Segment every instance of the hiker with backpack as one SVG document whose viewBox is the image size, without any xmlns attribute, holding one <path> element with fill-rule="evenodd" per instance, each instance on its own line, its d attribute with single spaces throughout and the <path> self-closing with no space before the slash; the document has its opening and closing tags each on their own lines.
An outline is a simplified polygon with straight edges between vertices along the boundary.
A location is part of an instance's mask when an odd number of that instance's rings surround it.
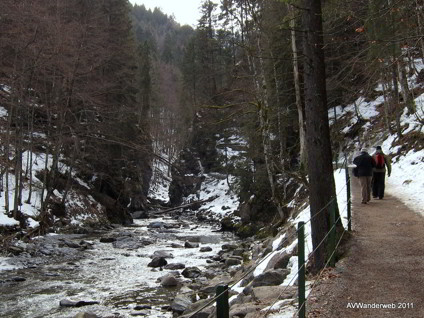
<svg viewBox="0 0 424 318">
<path fill-rule="evenodd" d="M 361 188 L 362 199 L 361 203 L 366 204 L 370 201 L 371 195 L 371 187 L 373 174 L 373 170 L 375 163 L 372 157 L 368 153 L 366 149 L 361 149 L 360 155 L 354 158 L 353 162 L 357 167 L 357 174 L 360 182 Z"/>
<path fill-rule="evenodd" d="M 373 170 L 372 191 L 373 198 L 383 199 L 384 195 L 385 187 L 385 182 L 386 166 L 387 168 L 388 178 L 391 174 L 391 160 L 389 156 L 385 155 L 382 150 L 381 146 L 377 146 L 376 151 L 373 156 L 372 155 L 375 165 Z"/>
</svg>

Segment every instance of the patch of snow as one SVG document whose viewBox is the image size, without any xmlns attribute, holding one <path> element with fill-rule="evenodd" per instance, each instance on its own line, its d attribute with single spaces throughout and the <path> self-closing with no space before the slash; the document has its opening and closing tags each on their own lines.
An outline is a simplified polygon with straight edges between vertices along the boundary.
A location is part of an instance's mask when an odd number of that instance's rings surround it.
<svg viewBox="0 0 424 318">
<path fill-rule="evenodd" d="M 203 204 L 201 210 L 211 211 L 214 214 L 219 217 L 223 217 L 228 214 L 230 214 L 237 210 L 239 204 L 239 200 L 237 195 L 231 190 L 230 186 L 234 185 L 237 179 L 233 176 L 227 176 L 229 178 L 219 179 L 209 174 L 205 174 L 205 179 L 202 183 L 200 191 L 197 195 L 193 195 L 188 198 L 190 200 L 204 200 L 209 199 L 215 197 L 212 201 Z"/>
<path fill-rule="evenodd" d="M 0 211 L 0 225 L 6 226 L 10 226 L 19 225 L 19 222 L 16 220 L 5 215 L 5 211 Z"/>
</svg>

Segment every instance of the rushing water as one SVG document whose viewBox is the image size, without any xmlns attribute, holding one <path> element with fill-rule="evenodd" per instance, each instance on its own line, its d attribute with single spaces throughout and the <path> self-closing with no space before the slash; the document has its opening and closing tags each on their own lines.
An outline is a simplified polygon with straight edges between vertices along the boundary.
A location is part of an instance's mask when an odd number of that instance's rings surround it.
<svg viewBox="0 0 424 318">
<path fill-rule="evenodd" d="M 80 235 L 64 236 L 68 240 L 76 243 L 86 239 L 94 248 L 79 252 L 74 252 L 65 257 L 51 256 L 32 258 L 18 257 L 7 260 L 17 265 L 18 269 L 0 271 L 0 318 L 24 318 L 73 317 L 80 312 L 91 312 L 103 317 L 131 317 L 144 311 L 148 317 L 172 317 L 172 313 L 161 308 L 170 304 L 177 291 L 175 288 L 162 288 L 156 280 L 168 273 L 146 266 L 151 260 L 150 256 L 156 251 L 165 250 L 173 254 L 174 258 L 167 259 L 169 263 L 183 263 L 186 267 L 195 266 L 201 268 L 206 266 L 206 260 L 217 254 L 223 244 L 234 239 L 229 233 L 216 232 L 212 226 L 195 224 L 187 221 L 183 222 L 170 219 L 149 219 L 147 220 L 136 220 L 136 226 L 116 229 L 107 235 L 112 236 L 123 232 L 132 237 L 149 239 L 153 244 L 137 248 L 115 248 L 109 243 L 99 243 L 100 236 L 86 236 Z M 199 242 L 201 246 L 210 246 L 213 251 L 201 253 L 198 248 L 172 248 L 171 243 L 183 245 L 185 241 Z M 60 301 L 65 299 L 99 302 L 96 304 L 78 308 L 60 306 Z M 153 221 L 161 221 L 167 224 L 178 224 L 175 228 L 165 230 L 150 229 L 146 226 Z M 62 236 L 54 236 L 55 241 L 63 239 Z"/>
</svg>

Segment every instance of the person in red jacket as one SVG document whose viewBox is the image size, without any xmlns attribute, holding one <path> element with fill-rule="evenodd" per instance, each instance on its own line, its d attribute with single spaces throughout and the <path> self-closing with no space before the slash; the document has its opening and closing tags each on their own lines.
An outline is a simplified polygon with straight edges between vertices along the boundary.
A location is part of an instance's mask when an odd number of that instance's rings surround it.
<svg viewBox="0 0 424 318">
<path fill-rule="evenodd" d="M 377 146 L 376 151 L 372 157 L 375 163 L 375 166 L 373 170 L 372 193 L 373 197 L 376 198 L 383 199 L 384 195 L 385 187 L 385 180 L 386 168 L 387 166 L 387 171 L 389 178 L 391 174 L 391 161 L 390 157 L 383 153 L 381 146 Z"/>
<path fill-rule="evenodd" d="M 373 158 L 369 155 L 366 149 L 361 149 L 360 155 L 354 158 L 353 162 L 358 168 L 358 176 L 361 186 L 362 199 L 361 203 L 366 204 L 370 201 L 371 197 L 371 188 L 373 172 L 373 169 L 375 165 Z"/>
</svg>

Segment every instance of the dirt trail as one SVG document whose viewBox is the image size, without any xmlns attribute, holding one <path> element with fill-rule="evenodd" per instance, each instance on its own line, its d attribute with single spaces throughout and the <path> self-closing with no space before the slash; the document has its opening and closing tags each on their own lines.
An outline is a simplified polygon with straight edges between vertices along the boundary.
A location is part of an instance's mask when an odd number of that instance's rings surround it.
<svg viewBox="0 0 424 318">
<path fill-rule="evenodd" d="M 352 225 L 353 233 L 349 250 L 346 257 L 342 259 L 324 280 L 312 291 L 307 304 L 308 318 L 317 317 L 321 318 L 334 317 L 348 318 L 367 317 L 424 318 L 424 217 L 411 210 L 395 197 L 386 194 L 383 200 L 373 199 L 366 205 L 361 204 L 359 183 L 357 178 L 352 178 L 352 193 L 353 197 L 352 212 Z"/>
</svg>

